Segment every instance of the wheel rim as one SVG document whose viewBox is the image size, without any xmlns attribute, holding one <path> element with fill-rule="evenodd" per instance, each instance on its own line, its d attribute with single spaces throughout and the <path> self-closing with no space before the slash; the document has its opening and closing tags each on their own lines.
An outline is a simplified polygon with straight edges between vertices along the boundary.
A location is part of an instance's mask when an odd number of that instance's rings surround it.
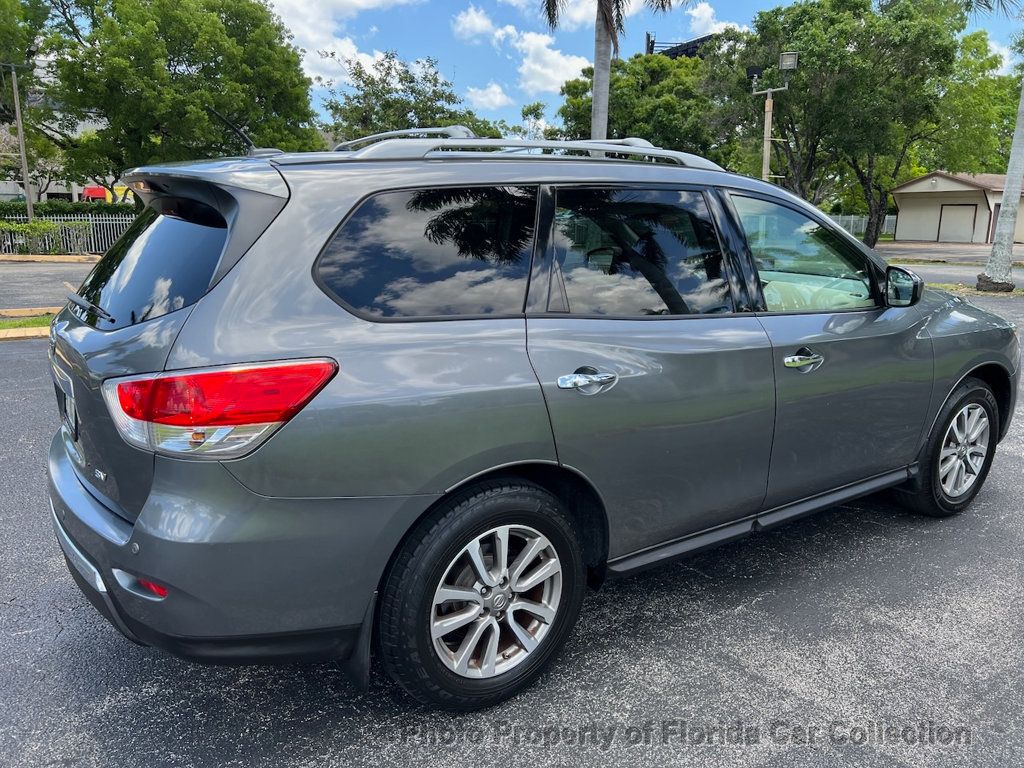
<svg viewBox="0 0 1024 768">
<path fill-rule="evenodd" d="M 559 607 L 562 589 L 561 564 L 557 553 L 549 540 L 533 528 L 522 525 L 506 525 L 493 528 L 467 544 L 448 566 L 435 592 L 430 615 L 430 628 L 434 649 L 447 668 L 465 678 L 489 678 L 502 674 L 525 661 L 541 644 L 551 628 Z"/>
<path fill-rule="evenodd" d="M 938 464 L 938 477 L 944 493 L 951 498 L 958 498 L 967 493 L 976 483 L 984 466 L 989 447 L 990 423 L 986 410 L 979 404 L 968 404 L 961 409 L 953 419 L 948 428 L 943 441 Z"/>
</svg>

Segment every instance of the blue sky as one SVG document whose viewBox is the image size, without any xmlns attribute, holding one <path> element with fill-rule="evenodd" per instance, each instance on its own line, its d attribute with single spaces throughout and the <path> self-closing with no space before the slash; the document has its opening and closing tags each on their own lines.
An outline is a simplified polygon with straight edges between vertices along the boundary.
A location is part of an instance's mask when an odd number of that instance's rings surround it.
<svg viewBox="0 0 1024 768">
<path fill-rule="evenodd" d="M 344 80 L 344 72 L 336 62 L 322 59 L 316 51 L 332 50 L 343 58 L 357 58 L 367 63 L 391 48 L 407 61 L 431 56 L 468 104 L 483 117 L 518 123 L 520 105 L 538 100 L 547 103 L 549 120 L 560 104 L 559 86 L 592 60 L 594 0 L 566 0 L 562 26 L 553 33 L 540 16 L 541 0 L 434 0 L 270 0 L 295 37 L 295 43 L 307 51 L 304 64 L 308 74 Z M 639 0 L 633 0 L 620 47 L 624 57 L 643 51 L 645 32 L 653 32 L 659 41 L 677 42 L 713 32 L 729 25 L 748 26 L 757 11 L 781 4 L 777 2 L 722 0 L 681 3 L 668 14 L 654 14 Z M 1006 52 L 1015 25 L 1004 19 L 978 19 L 971 27 L 986 26 L 997 49 Z"/>
</svg>

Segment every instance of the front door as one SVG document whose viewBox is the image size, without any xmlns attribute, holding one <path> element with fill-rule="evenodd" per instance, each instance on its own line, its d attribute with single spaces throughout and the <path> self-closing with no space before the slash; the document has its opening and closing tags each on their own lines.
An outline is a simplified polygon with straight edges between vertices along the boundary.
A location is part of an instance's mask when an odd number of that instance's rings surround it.
<svg viewBox="0 0 1024 768">
<path fill-rule="evenodd" d="M 766 510 L 909 465 L 914 461 L 931 394 L 932 376 L 932 349 L 919 308 L 883 308 L 875 271 L 867 256 L 821 221 L 783 203 L 733 193 L 730 197 L 745 233 L 749 250 L 758 271 L 766 311 L 758 315 L 772 342 L 777 401 L 775 430 Z"/>
<path fill-rule="evenodd" d="M 774 411 L 771 351 L 766 333 L 753 313 L 735 313 L 727 265 L 703 191 L 674 189 L 557 188 L 549 243 L 544 256 L 543 285 L 531 285 L 531 306 L 537 289 L 546 300 L 527 320 L 528 353 L 546 397 L 560 462 L 586 475 L 596 486 L 609 514 L 611 559 L 751 515 L 759 510 L 766 488 Z"/>
</svg>

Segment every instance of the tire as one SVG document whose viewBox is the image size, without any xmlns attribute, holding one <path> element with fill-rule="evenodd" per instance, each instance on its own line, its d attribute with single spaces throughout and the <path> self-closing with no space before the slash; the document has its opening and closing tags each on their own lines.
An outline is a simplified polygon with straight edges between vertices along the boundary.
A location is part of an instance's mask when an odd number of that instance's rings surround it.
<svg viewBox="0 0 1024 768">
<path fill-rule="evenodd" d="M 386 673 L 417 701 L 431 706 L 460 712 L 484 708 L 504 701 L 535 681 L 547 663 L 564 645 L 578 617 L 585 584 L 583 556 L 575 523 L 563 504 L 546 490 L 527 482 L 510 480 L 481 483 L 447 500 L 416 527 L 397 552 L 382 584 L 378 626 L 380 655 Z M 500 568 L 501 539 L 505 541 L 506 568 Z M 476 567 L 469 549 L 479 554 Z M 452 596 L 469 595 L 472 599 L 456 599 Z"/>
<path fill-rule="evenodd" d="M 969 506 L 985 482 L 994 456 L 1000 428 L 998 404 L 991 389 L 981 380 L 967 377 L 951 394 L 936 419 L 935 426 L 921 455 L 918 480 L 915 487 L 901 493 L 902 501 L 914 511 L 932 517 L 948 517 L 959 513 Z M 985 455 L 979 462 L 977 448 L 968 447 L 966 452 L 957 446 L 961 443 L 971 446 L 972 440 L 960 441 L 953 427 L 954 421 L 978 413 L 978 408 L 987 420 L 987 433 L 973 442 L 979 447 L 984 445 Z M 951 457 L 963 465 L 965 482 L 969 481 L 969 486 L 958 493 L 950 493 L 950 484 L 957 491 L 955 479 L 942 473 Z M 960 420 L 958 429 L 965 423 Z M 955 465 L 951 472 L 957 472 Z M 958 453 L 950 453 L 954 448 Z"/>
</svg>

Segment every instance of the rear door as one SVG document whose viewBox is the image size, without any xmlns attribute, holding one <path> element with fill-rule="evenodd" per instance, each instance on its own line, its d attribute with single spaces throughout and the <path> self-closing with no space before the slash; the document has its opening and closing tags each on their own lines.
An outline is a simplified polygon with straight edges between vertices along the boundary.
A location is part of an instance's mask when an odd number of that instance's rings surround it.
<svg viewBox="0 0 1024 768">
<path fill-rule="evenodd" d="M 737 311 L 733 269 L 718 237 L 707 196 L 698 188 L 556 187 L 544 226 L 549 238 L 531 285 L 527 348 L 547 401 L 560 462 L 585 474 L 595 485 L 609 510 L 611 558 L 752 515 L 759 510 L 766 488 L 774 409 L 770 344 L 755 316 Z"/>
<path fill-rule="evenodd" d="M 764 306 L 758 317 L 772 340 L 777 410 L 766 510 L 905 466 L 914 460 L 930 397 L 932 382 L 932 349 L 919 308 L 885 308 L 881 302 L 880 275 L 867 256 L 838 233 L 822 217 L 780 200 L 735 191 L 728 196 L 757 270 Z"/>
</svg>

